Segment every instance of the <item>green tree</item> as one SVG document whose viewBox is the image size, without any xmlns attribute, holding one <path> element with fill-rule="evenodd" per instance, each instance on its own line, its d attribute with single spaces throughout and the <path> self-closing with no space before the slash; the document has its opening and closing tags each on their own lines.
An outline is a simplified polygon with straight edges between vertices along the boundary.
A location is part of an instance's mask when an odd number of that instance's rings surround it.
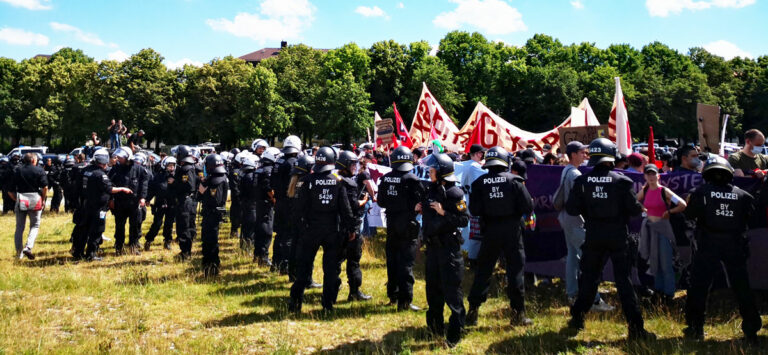
<svg viewBox="0 0 768 355">
<path fill-rule="evenodd" d="M 408 55 L 407 47 L 392 40 L 375 42 L 368 51 L 370 59 L 370 82 L 368 88 L 373 104 L 373 110 L 379 112 L 384 112 L 391 107 L 392 103 L 399 100 L 402 96 L 402 91 L 405 84 L 404 78 L 407 75 Z"/>
</svg>

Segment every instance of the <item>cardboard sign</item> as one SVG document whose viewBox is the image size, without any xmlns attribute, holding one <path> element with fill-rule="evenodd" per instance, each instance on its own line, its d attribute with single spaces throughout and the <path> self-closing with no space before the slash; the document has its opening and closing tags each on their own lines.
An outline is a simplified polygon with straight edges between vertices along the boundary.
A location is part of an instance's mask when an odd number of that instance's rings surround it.
<svg viewBox="0 0 768 355">
<path fill-rule="evenodd" d="M 393 119 L 389 118 L 385 118 L 375 122 L 376 130 L 376 134 L 379 139 L 381 139 L 383 144 L 392 144 L 394 137 L 394 130 Z"/>
<path fill-rule="evenodd" d="M 609 130 L 608 125 L 600 125 L 598 126 L 568 127 L 561 127 L 558 129 L 560 137 L 560 141 L 561 147 L 563 147 L 572 141 L 578 141 L 586 145 L 595 139 L 600 138 L 608 138 L 609 134 Z"/>
<path fill-rule="evenodd" d="M 699 143 L 701 146 L 702 151 L 709 151 L 715 153 L 719 152 L 720 146 L 719 138 L 720 114 L 720 106 L 708 105 L 697 103 L 696 117 L 699 134 Z"/>
</svg>

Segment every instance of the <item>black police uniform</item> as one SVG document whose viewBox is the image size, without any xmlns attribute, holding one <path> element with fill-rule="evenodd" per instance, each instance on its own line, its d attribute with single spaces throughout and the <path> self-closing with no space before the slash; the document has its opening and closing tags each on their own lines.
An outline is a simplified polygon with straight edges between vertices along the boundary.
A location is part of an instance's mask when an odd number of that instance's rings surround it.
<svg viewBox="0 0 768 355">
<path fill-rule="evenodd" d="M 274 197 L 276 201 L 274 208 L 274 222 L 273 227 L 274 231 L 273 258 L 272 262 L 276 269 L 282 273 L 287 273 L 288 269 L 290 253 L 290 239 L 291 234 L 290 230 L 292 222 L 290 216 L 291 216 L 290 207 L 287 195 L 288 186 L 291 176 L 291 171 L 297 160 L 295 154 L 287 157 L 278 159 L 275 165 L 272 177 L 270 181 L 274 190 Z"/>
<path fill-rule="evenodd" d="M 230 235 L 233 237 L 238 236 L 238 231 L 241 231 L 242 219 L 242 211 L 240 193 L 241 168 L 232 164 L 228 170 L 228 176 L 230 191 L 230 214 L 229 218 L 230 222 Z"/>
<path fill-rule="evenodd" d="M 289 265 L 288 267 L 289 281 L 294 282 L 298 274 L 298 251 L 301 247 L 300 245 L 303 235 L 307 234 L 306 227 L 307 223 L 298 202 L 302 192 L 302 187 L 305 182 L 306 173 L 296 171 L 295 176 L 297 179 L 294 196 L 288 198 L 291 220 L 289 231 Z M 307 286 L 314 284 L 312 277 L 314 261 L 309 264 L 310 270 L 307 274 L 309 279 L 304 280 Z"/>
<path fill-rule="evenodd" d="M 202 184 L 206 189 L 200 196 L 202 206 L 201 211 L 202 217 L 201 228 L 202 250 L 202 267 L 207 276 L 217 275 L 220 267 L 219 248 L 218 239 L 219 229 L 227 199 L 227 194 L 229 187 L 226 174 L 214 174 L 209 176 Z"/>
<path fill-rule="evenodd" d="M 600 281 L 600 277 L 606 262 L 610 258 L 613 265 L 615 282 L 617 287 L 625 317 L 629 325 L 630 332 L 644 332 L 643 318 L 637 303 L 637 298 L 630 280 L 631 263 L 628 259 L 627 246 L 629 217 L 640 215 L 643 210 L 634 193 L 632 180 L 604 165 L 597 165 L 592 171 L 577 178 L 567 201 L 566 209 L 569 214 L 584 216 L 586 232 L 585 241 L 582 247 L 581 271 L 582 275 L 579 281 L 579 291 L 577 299 L 570 311 L 574 320 L 583 324 L 583 317 L 592 307 Z"/>
<path fill-rule="evenodd" d="M 351 231 L 354 224 L 354 219 L 350 208 L 346 190 L 339 177 L 329 170 L 324 172 L 316 172 L 304 177 L 297 208 L 302 212 L 306 233 L 302 236 L 297 253 L 298 266 L 296 280 L 291 287 L 289 308 L 293 311 L 300 311 L 303 301 L 304 290 L 308 286 L 307 281 L 311 279 L 312 265 L 319 248 L 323 247 L 323 288 L 322 305 L 324 309 L 331 310 L 336 300 L 341 282 L 339 275 L 341 270 L 340 256 L 343 238 Z"/>
<path fill-rule="evenodd" d="M 256 213 L 256 222 L 254 240 L 254 259 L 263 264 L 269 265 L 269 247 L 272 241 L 273 231 L 274 206 L 271 195 L 273 194 L 272 179 L 272 175 L 274 168 L 273 163 L 267 160 L 262 160 L 263 165 L 256 170 L 255 174 L 257 178 Z"/>
<path fill-rule="evenodd" d="M 129 223 L 129 236 L 128 247 L 134 249 L 138 248 L 139 240 L 141 236 L 141 223 L 142 213 L 139 204 L 140 199 L 146 199 L 148 183 L 146 172 L 142 166 L 133 163 L 129 163 L 124 165 L 120 164 L 116 165 L 109 171 L 108 175 L 114 187 L 127 187 L 134 193 L 130 194 L 119 194 L 114 197 L 114 206 L 113 213 L 115 217 L 115 249 L 118 254 L 123 252 L 123 248 L 125 241 L 125 224 L 127 219 Z"/>
<path fill-rule="evenodd" d="M 342 182 L 345 187 L 348 199 L 354 220 L 354 224 L 351 230 L 357 234 L 353 240 L 347 240 L 350 238 L 343 238 L 344 242 L 342 258 L 347 260 L 346 271 L 350 291 L 350 295 L 354 295 L 359 293 L 362 282 L 362 272 L 360 268 L 360 262 L 362 255 L 362 246 L 363 242 L 362 237 L 359 233 L 361 223 L 362 209 L 359 205 L 359 187 L 353 177 L 342 177 Z"/>
<path fill-rule="evenodd" d="M 385 248 L 387 272 L 387 295 L 392 303 L 397 303 L 401 308 L 409 306 L 413 299 L 413 286 L 414 282 L 413 267 L 416 253 L 418 249 L 418 238 L 420 225 L 416 219 L 415 207 L 421 200 L 424 195 L 424 188 L 419 179 L 413 173 L 394 170 L 380 178 L 377 199 L 378 205 L 385 209 L 387 224 L 387 238 Z"/>
<path fill-rule="evenodd" d="M 0 165 L 0 181 L 2 192 L 3 214 L 13 211 L 14 207 L 14 202 L 11 197 L 8 193 L 13 191 L 12 183 L 13 179 L 13 165 L 9 162 Z"/>
<path fill-rule="evenodd" d="M 76 212 L 78 222 L 76 224 L 77 233 L 73 232 L 73 256 L 77 259 L 85 257 L 89 259 L 96 258 L 102 239 L 102 235 L 105 229 L 105 221 L 112 188 L 112 183 L 103 169 L 94 163 L 82 169 L 82 193 L 81 204 Z"/>
<path fill-rule="evenodd" d="M 52 161 L 50 166 L 46 165 L 45 169 L 47 176 L 49 186 L 49 190 L 53 192 L 51 200 L 50 211 L 54 212 L 58 212 L 61 203 L 62 197 L 62 191 L 60 179 L 61 179 L 61 169 L 58 163 Z"/>
<path fill-rule="evenodd" d="M 174 177 L 166 171 L 159 171 L 150 182 L 148 189 L 147 202 L 154 200 L 152 207 L 153 221 L 145 237 L 148 246 L 154 241 L 162 226 L 162 232 L 165 246 L 169 247 L 173 239 L 172 233 L 176 212 L 175 206 L 176 200 L 170 187 L 169 180 Z"/>
<path fill-rule="evenodd" d="M 194 164 L 186 163 L 180 161 L 174 175 L 174 180 L 171 187 L 177 203 L 177 213 L 175 218 L 177 239 L 181 252 L 182 257 L 188 257 L 191 253 L 192 244 L 196 229 L 195 220 L 197 203 L 195 199 L 197 180 L 197 176 Z"/>
<path fill-rule="evenodd" d="M 84 255 L 76 255 L 74 252 L 74 243 L 79 238 L 83 238 L 83 240 L 87 240 L 88 226 L 86 218 L 85 207 L 86 196 L 85 194 L 87 182 L 83 174 L 86 169 L 92 165 L 81 164 L 76 164 L 70 172 L 69 176 L 72 186 L 72 197 L 73 215 L 72 222 L 74 226 L 72 231 L 70 240 L 73 244 L 73 256 L 77 259 L 82 258 Z"/>
<path fill-rule="evenodd" d="M 60 181 L 64 198 L 64 208 L 65 212 L 71 212 L 75 210 L 76 204 L 75 199 L 76 201 L 76 187 L 77 183 L 76 180 L 72 180 L 73 174 L 73 170 L 77 170 L 74 164 L 65 164 L 61 172 L 61 179 Z"/>
<path fill-rule="evenodd" d="M 461 249 L 463 241 L 460 229 L 466 226 L 470 220 L 464 198 L 463 190 L 451 182 L 435 182 L 430 185 L 421 203 L 423 220 L 422 232 L 427 245 L 426 254 L 425 270 L 426 292 L 428 307 L 426 316 L 428 329 L 437 334 L 445 334 L 449 343 L 456 344 L 460 339 L 464 327 L 466 315 L 461 284 L 463 279 L 464 267 L 463 255 Z M 450 309 L 451 315 L 446 333 L 443 314 L 445 304 Z M 445 214 L 441 217 L 429 204 L 436 201 L 441 204 Z"/>
<path fill-rule="evenodd" d="M 687 324 L 691 332 L 699 333 L 690 335 L 703 336 L 703 328 L 708 294 L 716 271 L 724 265 L 731 287 L 736 294 L 740 313 L 743 319 L 742 329 L 747 338 L 754 338 L 761 325 L 761 321 L 750 286 L 746 262 L 749 255 L 746 235 L 747 223 L 754 211 L 754 198 L 748 193 L 730 184 L 717 186 L 711 183 L 705 183 L 691 191 L 685 213 L 688 218 L 697 220 L 695 233 L 697 249 L 693 257 L 690 286 L 685 311 Z"/>
<path fill-rule="evenodd" d="M 242 216 L 241 244 L 241 248 L 245 250 L 249 250 L 254 247 L 257 221 L 257 176 L 255 173 L 255 169 L 251 168 L 245 169 L 240 170 L 239 184 L 240 204 L 240 212 Z"/>
<path fill-rule="evenodd" d="M 524 272 L 525 256 L 521 230 L 522 215 L 531 213 L 533 209 L 532 199 L 521 177 L 508 172 L 503 167 L 490 167 L 490 172 L 481 176 L 474 181 L 471 188 L 469 207 L 471 215 L 479 216 L 482 233 L 484 237 L 477 258 L 478 266 L 468 300 L 471 309 L 477 308 L 486 301 L 490 287 L 490 280 L 499 256 L 503 254 L 506 261 L 507 294 L 509 298 L 510 307 L 518 317 L 525 315 L 524 296 Z"/>
</svg>

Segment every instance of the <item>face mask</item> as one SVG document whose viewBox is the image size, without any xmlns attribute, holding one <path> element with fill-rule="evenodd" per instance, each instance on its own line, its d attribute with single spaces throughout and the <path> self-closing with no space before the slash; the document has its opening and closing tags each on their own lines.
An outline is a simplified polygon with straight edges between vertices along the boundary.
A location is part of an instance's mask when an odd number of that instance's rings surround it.
<svg viewBox="0 0 768 355">
<path fill-rule="evenodd" d="M 763 152 L 763 147 L 761 146 L 754 146 L 751 151 L 754 154 L 759 154 Z"/>
<path fill-rule="evenodd" d="M 690 164 L 695 168 L 693 169 L 697 169 L 701 166 L 702 162 L 700 159 L 696 158 L 689 158 L 689 160 Z"/>
</svg>

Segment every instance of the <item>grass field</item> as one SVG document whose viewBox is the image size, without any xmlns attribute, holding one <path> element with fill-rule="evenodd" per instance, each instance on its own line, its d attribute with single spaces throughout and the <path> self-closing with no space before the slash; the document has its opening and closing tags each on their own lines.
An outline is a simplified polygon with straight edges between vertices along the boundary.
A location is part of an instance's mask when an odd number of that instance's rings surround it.
<svg viewBox="0 0 768 355">
<path fill-rule="evenodd" d="M 626 343 L 626 325 L 619 310 L 606 314 L 590 314 L 584 331 L 572 338 L 561 331 L 568 319 L 562 283 L 528 288 L 527 304 L 536 324 L 526 328 L 509 326 L 506 297 L 497 281 L 487 304 L 482 307 L 478 326 L 469 329 L 465 338 L 455 349 L 447 349 L 442 339 L 431 338 L 425 330 L 425 313 L 399 312 L 387 304 L 382 234 L 367 242 L 363 258 L 363 290 L 375 296 L 371 302 L 346 303 L 348 290 L 345 273 L 336 312 L 327 316 L 320 311 L 320 290 L 309 290 L 302 315 L 288 314 L 286 304 L 290 285 L 286 276 L 279 276 L 253 264 L 250 257 L 239 254 L 237 240 L 229 238 L 229 225 L 221 228 L 222 273 L 217 279 L 204 279 L 200 268 L 199 237 L 193 250 L 193 262 L 182 263 L 173 259 L 179 248 L 170 253 L 159 245 L 139 256 L 115 257 L 111 241 L 105 243 L 106 256 L 102 262 L 70 262 L 68 241 L 72 226 L 70 215 L 45 213 L 35 251 L 38 259 L 18 261 L 14 256 L 13 237 L 15 222 L 13 215 L 0 216 L 0 353 L 257 353 L 474 353 L 649 353 L 712 353 L 719 354 L 768 352 L 765 329 L 760 332 L 762 345 L 750 347 L 741 342 L 740 319 L 730 291 L 721 291 L 712 296 L 706 341 L 698 343 L 682 341 L 683 317 L 679 309 L 666 310 L 650 307 L 645 308 L 647 328 L 660 336 L 658 341 L 643 343 Z M 414 303 L 426 307 L 422 264 L 418 263 Z M 616 292 L 606 283 L 603 288 L 612 304 L 617 305 Z M 105 235 L 111 238 L 114 226 L 109 216 Z M 317 263 L 314 279 L 322 280 L 321 266 Z M 468 271 L 464 288 L 467 292 L 473 275 Z M 683 306 L 683 293 L 678 293 L 678 308 Z"/>
</svg>

